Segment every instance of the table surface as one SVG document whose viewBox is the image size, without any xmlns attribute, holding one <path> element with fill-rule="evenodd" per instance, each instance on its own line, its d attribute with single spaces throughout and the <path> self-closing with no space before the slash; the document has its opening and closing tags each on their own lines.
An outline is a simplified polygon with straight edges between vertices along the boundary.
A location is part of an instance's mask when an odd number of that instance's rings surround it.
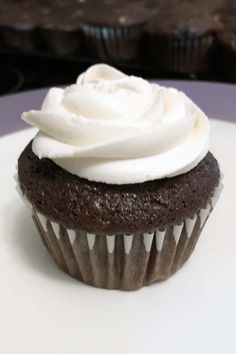
<svg viewBox="0 0 236 354">
<path fill-rule="evenodd" d="M 163 85 L 171 86 L 183 91 L 198 104 L 205 113 L 211 118 L 229 121 L 236 123 L 236 111 L 235 107 L 236 95 L 236 85 L 232 84 L 227 84 L 204 82 L 176 81 L 160 80 L 158 82 Z M 42 101 L 46 94 L 48 87 L 43 89 L 35 90 L 4 96 L 0 98 L 0 136 L 14 132 L 21 129 L 27 128 L 27 126 L 20 118 L 22 112 L 31 109 L 36 109 L 40 108 Z"/>
</svg>

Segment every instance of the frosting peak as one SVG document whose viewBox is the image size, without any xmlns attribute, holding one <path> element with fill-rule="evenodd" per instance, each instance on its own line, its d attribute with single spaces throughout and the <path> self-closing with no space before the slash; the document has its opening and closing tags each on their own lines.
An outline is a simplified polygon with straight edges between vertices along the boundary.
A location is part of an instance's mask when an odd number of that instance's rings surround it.
<svg viewBox="0 0 236 354">
<path fill-rule="evenodd" d="M 105 64 L 99 64 L 91 67 L 78 77 L 76 84 L 70 86 L 65 89 L 55 88 L 50 89 L 43 103 L 40 111 L 33 110 L 22 114 L 22 118 L 30 124 L 39 128 L 39 132 L 36 136 L 33 143 L 33 152 L 41 158 L 46 157 L 51 158 L 55 163 L 72 173 L 90 180 L 114 184 L 137 183 L 155 179 L 174 176 L 186 172 L 196 166 L 208 151 L 208 138 L 209 130 L 208 119 L 204 114 L 185 94 L 174 89 L 152 84 L 143 79 L 125 74 Z"/>
</svg>

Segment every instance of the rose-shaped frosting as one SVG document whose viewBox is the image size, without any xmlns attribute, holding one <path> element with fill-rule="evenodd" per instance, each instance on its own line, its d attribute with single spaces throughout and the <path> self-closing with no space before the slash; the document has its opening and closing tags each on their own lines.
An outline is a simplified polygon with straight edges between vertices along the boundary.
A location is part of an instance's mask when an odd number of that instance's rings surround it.
<svg viewBox="0 0 236 354">
<path fill-rule="evenodd" d="M 32 125 L 38 127 L 39 131 L 33 141 L 33 151 L 40 158 L 46 157 L 51 159 L 57 164 L 71 173 L 90 180 L 114 184 L 125 184 L 136 183 L 178 175 L 186 172 L 195 167 L 206 154 L 208 150 L 209 128 L 208 120 L 204 113 L 182 92 L 150 83 L 140 78 L 127 75 L 105 64 L 99 64 L 91 67 L 84 73 L 79 76 L 76 83 L 64 89 L 58 88 L 50 89 L 39 111 L 32 110 L 23 114 L 22 119 Z"/>
</svg>

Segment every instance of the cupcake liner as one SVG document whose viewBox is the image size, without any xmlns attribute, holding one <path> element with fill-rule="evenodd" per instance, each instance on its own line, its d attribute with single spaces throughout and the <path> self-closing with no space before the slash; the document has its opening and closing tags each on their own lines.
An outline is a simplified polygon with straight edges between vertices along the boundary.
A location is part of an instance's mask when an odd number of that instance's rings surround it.
<svg viewBox="0 0 236 354">
<path fill-rule="evenodd" d="M 191 217 L 184 219 L 180 224 L 169 225 L 165 228 L 156 230 L 152 232 L 128 234 L 110 235 L 98 235 L 80 230 L 69 229 L 58 223 L 51 220 L 34 209 L 22 193 L 19 187 L 17 188 L 23 201 L 32 214 L 33 220 L 38 230 L 44 244 L 58 266 L 65 272 L 71 276 L 78 279 L 83 282 L 100 288 L 130 290 L 135 290 L 153 283 L 157 281 L 165 280 L 179 269 L 190 256 L 193 251 L 199 236 L 209 215 L 213 209 L 224 185 L 220 182 L 219 186 L 215 189 L 214 193 L 205 208 L 201 209 Z"/>
<path fill-rule="evenodd" d="M 212 58 L 215 45 L 214 44 L 214 37 L 211 35 L 207 35 L 197 38 L 173 39 L 168 38 L 160 37 L 152 41 L 150 45 L 153 51 L 153 55 L 158 65 L 163 70 L 174 72 L 185 73 L 195 73 L 207 71 L 211 65 L 211 58 Z"/>
<path fill-rule="evenodd" d="M 138 55 L 139 55 L 143 32 L 143 26 L 117 27 L 112 28 L 103 26 L 104 27 L 92 26 L 86 24 L 82 24 L 81 27 L 83 31 L 85 36 L 85 40 L 92 56 L 98 57 L 102 60 L 120 61 L 118 60 L 127 61 L 137 59 Z"/>
</svg>

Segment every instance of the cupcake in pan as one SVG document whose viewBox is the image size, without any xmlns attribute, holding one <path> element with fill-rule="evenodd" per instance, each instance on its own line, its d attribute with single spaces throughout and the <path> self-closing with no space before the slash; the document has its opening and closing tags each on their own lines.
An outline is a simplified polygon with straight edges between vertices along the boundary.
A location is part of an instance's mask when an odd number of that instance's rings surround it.
<svg viewBox="0 0 236 354">
<path fill-rule="evenodd" d="M 179 73 L 199 73 L 207 71 L 211 69 L 212 62 L 214 61 L 215 47 L 215 32 L 220 26 L 216 3 L 214 6 L 210 3 L 203 4 L 202 1 L 198 2 L 189 2 L 181 0 L 174 0 L 176 1 L 164 2 L 158 7 L 158 12 L 148 24 L 146 30 L 149 40 L 149 45 L 151 53 L 155 62 L 162 70 Z"/>
<path fill-rule="evenodd" d="M 82 19 L 81 28 L 84 34 L 86 44 L 91 56 L 99 58 L 100 60 L 115 61 L 124 61 L 137 60 L 141 55 L 144 37 L 144 26 L 151 14 L 145 6 L 145 4 L 139 1 L 123 2 L 115 0 L 111 1 L 104 1 L 99 1 L 98 12 L 94 10 L 94 6 L 89 5 L 85 5 Z"/>
<path fill-rule="evenodd" d="M 28 0 L 23 1 L 5 2 L 1 4 L 0 21 L 0 37 L 4 46 L 13 49 L 19 49 L 23 52 L 33 52 L 41 53 L 46 51 L 51 54 L 61 56 L 84 53 L 82 33 L 80 30 L 80 18 L 82 14 L 81 5 L 77 2 L 69 0 L 58 1 L 43 1 L 37 2 Z"/>
<path fill-rule="evenodd" d="M 31 210 L 34 221 L 45 245 L 59 267 L 68 274 L 88 284 L 98 287 L 113 289 L 134 290 L 171 276 L 190 256 L 206 221 L 214 206 L 221 189 L 220 172 L 217 161 L 208 150 L 209 126 L 207 117 L 185 94 L 176 90 L 149 83 L 143 79 L 127 75 L 107 65 L 99 64 L 89 68 L 86 72 L 80 75 L 76 84 L 63 89 L 53 88 L 49 91 L 39 111 L 32 110 L 23 114 L 23 119 L 30 124 L 39 128 L 39 132 L 22 153 L 18 162 L 19 185 L 23 198 Z"/>
<path fill-rule="evenodd" d="M 36 48 L 35 39 L 36 34 L 35 14 L 31 10 L 31 5 L 29 1 L 25 1 L 24 3 L 18 2 L 13 5 L 10 1 L 1 3 L 0 20 L 0 35 L 3 48 L 4 47 L 22 51 L 23 52 L 29 52 Z"/>
<path fill-rule="evenodd" d="M 235 66 L 236 60 L 236 28 L 234 29 L 226 29 L 220 32 L 218 35 L 221 58 L 221 62 L 219 64 L 220 67 L 219 70 L 224 77 L 228 80 L 232 82 L 236 82 L 236 64 Z"/>
<path fill-rule="evenodd" d="M 232 82 L 236 82 L 236 64 L 235 66 L 236 60 L 236 3 L 232 3 L 228 7 L 224 9 L 221 14 L 222 27 L 223 27 L 221 31 L 217 34 L 220 51 L 220 57 L 219 70 L 224 77 L 228 80 Z"/>
<path fill-rule="evenodd" d="M 47 3 L 38 9 L 39 14 L 38 25 L 38 34 L 42 47 L 41 49 L 57 56 L 62 56 L 84 54 L 83 41 L 83 36 L 80 27 L 80 20 L 83 12 L 80 5 L 80 4 L 68 1 L 58 1 L 54 3 Z"/>
</svg>

